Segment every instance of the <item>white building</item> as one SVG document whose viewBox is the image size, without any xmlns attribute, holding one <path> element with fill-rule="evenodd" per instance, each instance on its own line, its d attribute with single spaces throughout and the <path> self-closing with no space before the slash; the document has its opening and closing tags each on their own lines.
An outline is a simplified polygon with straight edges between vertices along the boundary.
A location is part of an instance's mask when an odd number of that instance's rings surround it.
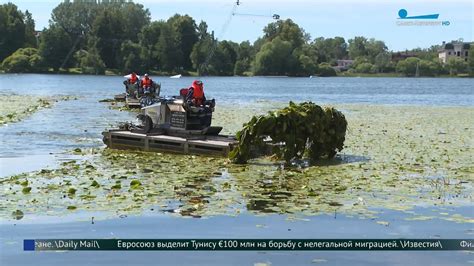
<svg viewBox="0 0 474 266">
<path fill-rule="evenodd" d="M 441 49 L 437 52 L 439 52 L 438 56 L 441 62 L 444 64 L 450 59 L 448 58 L 455 57 L 462 58 L 463 60 L 468 61 L 469 51 L 470 47 L 470 43 L 459 41 L 452 41 L 454 42 L 447 43 L 443 42 Z"/>
</svg>

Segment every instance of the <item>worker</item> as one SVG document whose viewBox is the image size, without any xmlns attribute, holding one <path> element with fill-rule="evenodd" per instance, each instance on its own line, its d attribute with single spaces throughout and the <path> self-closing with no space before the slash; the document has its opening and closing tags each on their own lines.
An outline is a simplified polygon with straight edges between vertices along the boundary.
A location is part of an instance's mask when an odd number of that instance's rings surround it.
<svg viewBox="0 0 474 266">
<path fill-rule="evenodd" d="M 128 78 L 123 82 L 125 86 L 129 85 L 130 84 L 134 84 L 138 82 L 138 77 L 135 72 L 134 72 L 129 75 L 129 78 Z"/>
<path fill-rule="evenodd" d="M 138 94 L 143 94 L 141 93 L 147 94 L 154 93 L 154 83 L 152 79 L 151 78 L 150 79 L 148 74 L 145 74 L 143 79 L 141 80 L 140 89 L 140 93 Z"/>
<path fill-rule="evenodd" d="M 135 93 L 138 88 L 138 77 L 136 73 L 134 72 L 132 72 L 129 76 L 123 83 L 125 85 L 126 93 L 129 95 L 135 94 Z M 134 86 L 129 86 L 132 85 Z"/>
<path fill-rule="evenodd" d="M 123 82 L 126 87 L 129 84 L 134 84 L 138 82 L 138 77 L 134 71 L 133 73 L 131 73 L 129 78 L 128 78 Z"/>
<path fill-rule="evenodd" d="M 152 79 L 150 79 L 148 74 L 145 74 L 143 79 L 141 81 L 141 86 L 144 90 L 145 89 L 152 87 L 153 83 Z"/>
<path fill-rule="evenodd" d="M 195 80 L 192 85 L 188 90 L 188 93 L 186 97 L 187 101 L 191 103 L 192 105 L 197 106 L 203 106 L 206 100 L 203 88 L 203 82 L 199 80 Z"/>
<path fill-rule="evenodd" d="M 128 80 L 129 84 L 136 84 L 134 83 L 138 82 L 138 78 L 135 72 L 132 72 L 132 73 L 129 79 Z"/>
</svg>

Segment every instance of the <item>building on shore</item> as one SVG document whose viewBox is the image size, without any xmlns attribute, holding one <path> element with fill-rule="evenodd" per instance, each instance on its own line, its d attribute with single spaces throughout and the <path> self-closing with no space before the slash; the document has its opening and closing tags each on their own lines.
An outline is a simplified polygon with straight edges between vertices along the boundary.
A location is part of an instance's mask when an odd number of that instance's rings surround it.
<svg viewBox="0 0 474 266">
<path fill-rule="evenodd" d="M 460 58 L 466 61 L 468 61 L 469 51 L 471 43 L 460 41 L 453 41 L 449 43 L 443 42 L 441 46 L 441 47 L 438 51 L 438 57 L 440 61 L 444 64 L 447 63 L 450 58 L 455 57 Z"/>
<path fill-rule="evenodd" d="M 419 56 L 415 53 L 407 51 L 403 52 L 398 52 L 392 53 L 392 61 L 396 63 L 399 61 L 404 60 L 410 57 L 415 57 Z"/>
<path fill-rule="evenodd" d="M 347 59 L 345 60 L 337 60 L 337 66 L 332 67 L 336 70 L 343 71 L 348 70 L 351 65 L 353 64 L 354 60 Z"/>
</svg>

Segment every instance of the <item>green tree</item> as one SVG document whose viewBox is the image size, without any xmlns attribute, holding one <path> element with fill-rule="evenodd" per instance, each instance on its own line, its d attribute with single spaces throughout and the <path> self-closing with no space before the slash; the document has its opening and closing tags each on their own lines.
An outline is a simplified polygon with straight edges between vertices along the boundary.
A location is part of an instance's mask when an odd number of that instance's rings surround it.
<svg viewBox="0 0 474 266">
<path fill-rule="evenodd" d="M 415 56 L 418 57 L 418 58 L 426 60 L 430 60 L 438 59 L 438 50 L 442 47 L 439 45 L 433 45 L 429 48 L 417 48 L 409 50 L 404 51 L 405 53 L 417 55 Z"/>
<path fill-rule="evenodd" d="M 292 54 L 295 59 L 296 57 L 296 63 L 293 68 L 289 70 L 289 74 L 293 76 L 305 76 L 314 75 L 318 68 L 318 56 L 315 50 L 310 44 L 305 44 L 300 48 L 295 49 Z"/>
<path fill-rule="evenodd" d="M 137 3 L 121 1 L 121 2 L 115 4 L 115 8 L 119 9 L 120 17 L 123 21 L 124 33 L 127 39 L 133 42 L 137 42 L 139 39 L 139 34 L 143 28 L 149 25 L 151 19 L 149 10 L 142 5 Z M 107 4 L 105 8 L 108 8 Z"/>
<path fill-rule="evenodd" d="M 99 75 L 105 73 L 105 65 L 103 61 L 101 59 L 97 49 L 95 48 L 94 48 L 84 54 L 86 55 L 80 59 L 80 64 L 82 72 L 82 73 Z"/>
<path fill-rule="evenodd" d="M 326 39 L 322 37 L 318 37 L 313 41 L 312 45 L 317 52 L 318 62 L 325 62 L 332 63 L 339 59 L 343 59 L 347 57 L 347 44 L 344 39 L 345 38 L 340 37 L 330 38 Z"/>
<path fill-rule="evenodd" d="M 352 39 L 348 39 L 348 54 L 350 58 L 355 59 L 355 58 L 360 57 L 368 56 L 367 45 L 367 38 L 361 36 L 357 36 Z"/>
<path fill-rule="evenodd" d="M 193 47 L 199 40 L 196 23 L 193 18 L 188 15 L 183 15 L 175 14 L 174 16 L 168 19 L 167 23 L 169 24 L 176 35 L 176 40 L 177 48 L 181 51 L 182 57 L 174 59 L 179 63 L 177 64 L 185 69 L 192 69 L 192 63 L 190 57 Z"/>
<path fill-rule="evenodd" d="M 55 69 L 63 66 L 71 66 L 76 63 L 70 60 L 71 56 L 77 51 L 82 49 L 87 50 L 88 37 L 92 35 L 91 34 L 93 23 L 99 12 L 99 4 L 95 1 L 81 0 L 69 1 L 67 0 L 62 2 L 54 8 L 51 15 L 50 26 L 55 28 L 59 28 L 66 33 L 71 41 L 64 44 L 64 48 L 57 52 L 60 53 L 55 57 L 63 57 L 61 65 L 57 67 L 54 66 Z M 63 56 L 63 49 L 68 49 L 67 53 Z M 54 57 L 54 49 L 50 55 Z"/>
<path fill-rule="evenodd" d="M 40 71 L 41 67 L 42 60 L 38 53 L 38 50 L 35 48 L 20 48 L 11 55 L 4 60 L 2 64 L 2 68 L 7 72 L 14 73 L 20 73 Z"/>
<path fill-rule="evenodd" d="M 424 60 L 423 59 L 419 61 L 419 75 L 422 76 L 435 76 L 439 74 L 441 70 L 441 65 L 438 61 Z"/>
<path fill-rule="evenodd" d="M 83 73 L 99 75 L 105 73 L 105 68 L 106 68 L 105 64 L 100 56 L 99 50 L 97 48 L 98 39 L 93 37 L 88 40 L 88 50 L 86 51 L 82 50 L 80 56 L 79 60 L 79 64 Z"/>
<path fill-rule="evenodd" d="M 300 54 L 297 59 L 300 66 L 297 73 L 293 73 L 297 76 L 307 76 L 315 74 L 318 69 L 318 67 L 317 63 L 313 59 L 308 56 L 304 54 Z"/>
<path fill-rule="evenodd" d="M 51 25 L 59 26 L 66 32 L 73 41 L 73 45 L 70 48 L 72 52 L 82 49 L 88 50 L 88 38 L 97 38 L 97 48 L 107 67 L 113 68 L 117 68 L 121 57 L 120 53 L 121 43 L 126 40 L 138 41 L 138 36 L 141 29 L 150 23 L 150 14 L 148 9 L 144 9 L 143 5 L 121 0 L 103 1 L 74 0 L 76 1 L 65 1 L 59 4 L 52 12 Z"/>
<path fill-rule="evenodd" d="M 123 22 L 123 18 L 120 13 L 118 13 L 116 9 L 105 9 L 99 13 L 93 24 L 92 36 L 97 37 L 97 48 L 101 57 L 108 68 L 118 68 L 119 56 L 119 52 L 121 47 L 121 43 L 126 39 L 125 34 Z"/>
<path fill-rule="evenodd" d="M 245 72 L 249 70 L 250 65 L 250 61 L 245 59 L 241 60 L 238 60 L 235 65 L 234 68 L 234 75 L 239 76 L 241 76 L 245 74 Z"/>
<path fill-rule="evenodd" d="M 211 50 L 213 50 L 216 41 L 214 38 L 213 34 L 209 34 L 207 31 L 208 27 L 206 22 L 201 21 L 198 27 L 198 35 L 199 39 L 197 43 L 193 47 L 190 57 L 194 68 L 198 70 L 198 74 L 204 74 L 200 72 L 206 70 L 201 68 L 205 62 L 209 55 Z"/>
<path fill-rule="evenodd" d="M 377 69 L 378 72 L 383 72 L 390 66 L 391 62 L 391 54 L 387 52 L 380 52 L 374 59 L 374 64 Z"/>
<path fill-rule="evenodd" d="M 468 64 L 464 59 L 457 57 L 452 57 L 448 59 L 448 60 L 445 67 L 449 71 L 450 75 L 456 75 L 462 73 L 466 73 L 468 69 Z"/>
<path fill-rule="evenodd" d="M 335 59 L 344 59 L 347 57 L 348 53 L 347 49 L 348 47 L 348 46 L 344 38 L 342 37 L 338 37 L 336 36 L 333 40 L 332 42 L 334 46 L 334 55 Z"/>
<path fill-rule="evenodd" d="M 208 67 L 208 74 L 224 76 L 230 76 L 234 75 L 234 71 L 235 65 L 237 58 L 237 54 L 238 44 L 228 41 L 223 41 L 218 43 L 214 55 L 210 60 Z"/>
<path fill-rule="evenodd" d="M 143 67 L 146 69 L 158 69 L 157 53 L 155 45 L 156 45 L 161 34 L 162 28 L 167 24 L 163 21 L 155 21 L 142 28 L 141 32 L 139 34 L 139 43 L 141 48 L 140 57 L 139 57 L 142 62 Z M 123 54 L 122 57 L 128 56 L 129 55 Z"/>
<path fill-rule="evenodd" d="M 75 1 L 64 1 L 54 8 L 52 12 L 51 19 L 51 23 L 60 27 L 68 34 L 69 34 L 70 38 L 75 39 L 81 36 L 88 34 L 92 29 L 94 21 L 97 16 L 99 11 L 99 7 L 96 1 L 77 0 Z"/>
<path fill-rule="evenodd" d="M 470 70 L 471 75 L 474 75 L 474 45 L 470 45 L 470 48 L 468 52 L 468 59 Z"/>
<path fill-rule="evenodd" d="M 155 46 L 156 53 L 156 57 L 159 65 L 159 69 L 170 72 L 176 70 L 180 63 L 175 60 L 183 56 L 180 50 L 176 48 L 176 39 L 175 34 L 170 26 L 166 22 L 161 29 L 161 33 L 158 41 Z"/>
<path fill-rule="evenodd" d="M 35 34 L 35 23 L 32 17 L 32 15 L 27 9 L 25 12 L 25 46 L 28 47 L 37 47 L 37 40 Z"/>
<path fill-rule="evenodd" d="M 375 59 L 377 55 L 386 53 L 387 52 L 387 48 L 384 42 L 379 40 L 375 40 L 374 38 L 370 38 L 365 45 L 367 54 L 372 63 Z"/>
<path fill-rule="evenodd" d="M 258 40 L 254 43 L 254 47 L 258 50 L 253 63 L 254 73 L 258 75 L 307 75 L 315 70 L 315 64 L 314 59 L 318 57 L 310 52 L 312 48 L 307 45 L 310 37 L 304 30 L 291 20 L 287 19 L 268 24 L 264 29 L 264 37 Z"/>
<path fill-rule="evenodd" d="M 8 56 L 14 52 L 19 48 L 23 47 L 25 42 L 25 25 L 22 12 L 18 10 L 17 6 L 11 3 L 0 5 L 0 61 L 1 61 Z"/>
<path fill-rule="evenodd" d="M 254 54 L 253 52 L 253 57 L 254 59 L 256 54 L 259 50 L 260 52 L 261 47 L 268 41 L 264 38 L 262 37 L 258 37 L 260 38 L 256 38 L 258 39 L 254 41 L 253 46 Z"/>
<path fill-rule="evenodd" d="M 322 77 L 325 77 L 336 76 L 337 74 L 333 67 L 331 67 L 331 65 L 327 63 L 320 63 L 317 70 L 317 74 Z"/>
<path fill-rule="evenodd" d="M 288 75 L 290 69 L 295 66 L 296 60 L 293 54 L 292 43 L 289 41 L 285 41 L 278 37 L 271 41 L 264 44 L 260 50 L 256 55 L 254 66 L 254 71 L 256 75 Z"/>
<path fill-rule="evenodd" d="M 309 35 L 305 33 L 305 31 L 290 19 L 280 20 L 269 24 L 264 28 L 264 37 L 267 42 L 279 37 L 282 41 L 286 41 L 291 43 L 293 49 L 301 46 L 309 40 Z"/>
<path fill-rule="evenodd" d="M 358 73 L 374 73 L 376 70 L 376 66 L 373 65 L 373 64 L 366 62 L 364 63 L 358 64 L 355 70 Z"/>
<path fill-rule="evenodd" d="M 245 71 L 249 71 L 251 66 L 251 62 L 254 56 L 254 50 L 252 46 L 249 41 L 244 41 L 239 44 L 237 51 L 237 60 L 235 64 L 234 71 L 234 75 L 243 75 Z"/>
<path fill-rule="evenodd" d="M 146 69 L 143 64 L 143 59 L 142 61 L 140 57 L 142 48 L 140 44 L 133 42 L 129 40 L 122 43 L 120 52 L 122 55 L 122 61 L 121 65 L 122 67 L 122 71 L 125 73 L 138 72 L 142 72 L 146 71 Z"/>
<path fill-rule="evenodd" d="M 353 62 L 350 66 L 349 72 L 357 72 L 357 70 L 356 70 L 359 65 L 365 63 L 370 63 L 370 61 L 367 56 L 362 56 L 355 58 Z"/>
<path fill-rule="evenodd" d="M 414 76 L 416 73 L 417 66 L 419 63 L 420 59 L 415 57 L 409 57 L 409 58 L 402 60 L 399 61 L 396 66 L 396 71 L 403 74 L 407 76 Z"/>
<path fill-rule="evenodd" d="M 52 25 L 47 29 L 43 30 L 40 39 L 39 53 L 43 59 L 46 66 L 51 67 L 57 72 L 65 60 L 70 50 L 73 45 L 72 41 L 70 37 L 67 33 L 62 27 L 56 25 Z"/>
</svg>

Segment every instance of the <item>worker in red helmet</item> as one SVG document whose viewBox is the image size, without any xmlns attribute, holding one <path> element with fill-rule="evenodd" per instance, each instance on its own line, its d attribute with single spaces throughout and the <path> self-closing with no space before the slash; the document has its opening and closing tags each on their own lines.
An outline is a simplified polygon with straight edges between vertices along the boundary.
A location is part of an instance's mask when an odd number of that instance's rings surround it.
<svg viewBox="0 0 474 266">
<path fill-rule="evenodd" d="M 135 72 L 132 72 L 129 79 L 128 80 L 130 84 L 135 84 L 138 80 L 138 78 Z"/>
<path fill-rule="evenodd" d="M 190 88 L 189 87 L 188 93 L 186 99 L 191 102 L 192 105 L 197 106 L 202 106 L 205 102 L 206 100 L 203 88 L 203 82 L 199 80 L 195 80 Z"/>
</svg>

